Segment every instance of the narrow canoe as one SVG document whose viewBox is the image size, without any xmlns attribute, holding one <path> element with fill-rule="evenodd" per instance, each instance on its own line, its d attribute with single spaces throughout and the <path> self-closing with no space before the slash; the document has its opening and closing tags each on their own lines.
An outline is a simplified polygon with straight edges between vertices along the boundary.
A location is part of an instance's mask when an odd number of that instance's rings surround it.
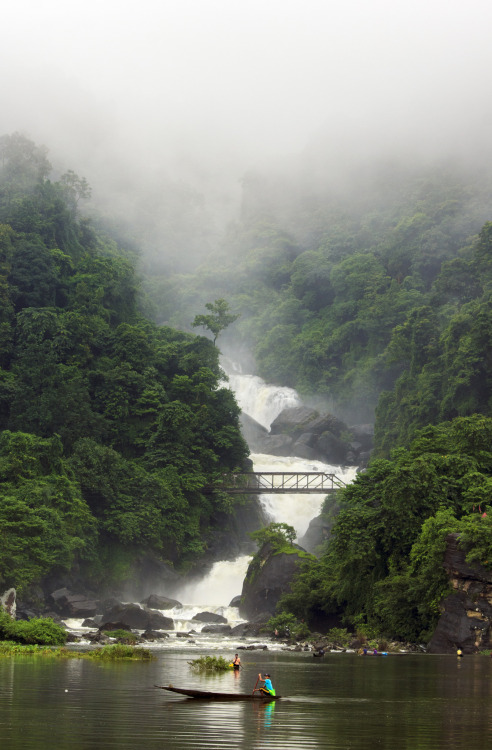
<svg viewBox="0 0 492 750">
<path fill-rule="evenodd" d="M 206 691 L 189 689 L 182 689 L 169 686 L 161 686 L 155 685 L 155 687 L 166 690 L 189 697 L 189 698 L 222 701 L 252 701 L 269 702 L 274 700 L 278 700 L 281 696 L 268 696 L 264 694 L 256 693 L 253 694 L 249 693 L 245 694 L 235 693 L 223 693 Z"/>
</svg>

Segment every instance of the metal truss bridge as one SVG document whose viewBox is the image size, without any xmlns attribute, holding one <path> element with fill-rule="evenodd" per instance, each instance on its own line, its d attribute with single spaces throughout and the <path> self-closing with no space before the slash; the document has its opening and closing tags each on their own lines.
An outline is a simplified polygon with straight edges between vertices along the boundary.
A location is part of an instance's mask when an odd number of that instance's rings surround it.
<svg viewBox="0 0 492 750">
<path fill-rule="evenodd" d="M 220 490 L 229 494 L 329 494 L 345 487 L 345 483 L 334 474 L 329 474 L 322 472 L 238 472 L 231 475 L 225 475 L 223 484 L 219 484 L 212 488 L 206 488 L 210 492 Z"/>
</svg>

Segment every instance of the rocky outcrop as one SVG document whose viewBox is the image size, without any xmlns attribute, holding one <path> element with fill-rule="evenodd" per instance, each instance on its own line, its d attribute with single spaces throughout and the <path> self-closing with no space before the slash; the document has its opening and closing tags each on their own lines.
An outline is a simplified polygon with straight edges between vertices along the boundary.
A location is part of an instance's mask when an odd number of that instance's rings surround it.
<svg viewBox="0 0 492 750">
<path fill-rule="evenodd" d="M 357 425 L 350 427 L 332 413 L 320 413 L 316 410 L 305 406 L 297 406 L 284 409 L 273 422 L 269 433 L 265 434 L 258 429 L 255 434 L 255 449 L 269 454 L 287 456 L 296 456 L 309 460 L 319 460 L 330 464 L 353 465 L 360 463 L 361 452 L 367 454 L 372 449 L 374 433 L 372 425 Z"/>
<path fill-rule="evenodd" d="M 141 601 L 141 604 L 151 609 L 164 610 L 172 609 L 176 607 L 181 608 L 183 605 L 177 600 L 154 594 L 152 594 L 145 599 Z"/>
<path fill-rule="evenodd" d="M 158 611 L 140 607 L 138 604 L 129 603 L 116 605 L 103 614 L 99 628 L 103 630 L 116 625 L 129 629 L 148 630 L 174 630 L 174 621 L 170 618 L 164 616 Z"/>
<path fill-rule="evenodd" d="M 99 605 L 98 601 L 80 593 L 74 593 L 67 588 L 63 588 L 52 592 L 49 596 L 48 599 L 58 614 L 63 617 L 78 618 L 85 618 L 93 616 L 97 613 Z"/>
<path fill-rule="evenodd" d="M 6 591 L 0 597 L 0 611 L 5 611 L 13 620 L 16 616 L 16 592 L 15 588 L 11 588 Z"/>
<path fill-rule="evenodd" d="M 239 614 L 246 619 L 253 619 L 260 614 L 272 616 L 275 612 L 278 601 L 282 595 L 290 590 L 291 582 L 303 560 L 296 551 L 304 551 L 299 547 L 293 544 L 292 553 L 279 552 L 269 543 L 263 545 L 249 566 L 243 585 Z"/>
<path fill-rule="evenodd" d="M 205 612 L 198 613 L 192 617 L 192 620 L 200 622 L 220 624 L 227 624 L 227 619 L 221 615 L 214 613 L 205 611 Z"/>
<path fill-rule="evenodd" d="M 465 553 L 458 545 L 458 534 L 450 534 L 447 538 L 447 547 L 444 560 L 444 566 L 449 575 L 454 592 L 443 600 L 441 608 L 442 613 L 435 631 L 430 641 L 427 649 L 429 653 L 454 653 L 459 648 L 466 654 L 492 648 L 492 571 L 478 565 L 471 565 L 466 562 Z"/>
</svg>

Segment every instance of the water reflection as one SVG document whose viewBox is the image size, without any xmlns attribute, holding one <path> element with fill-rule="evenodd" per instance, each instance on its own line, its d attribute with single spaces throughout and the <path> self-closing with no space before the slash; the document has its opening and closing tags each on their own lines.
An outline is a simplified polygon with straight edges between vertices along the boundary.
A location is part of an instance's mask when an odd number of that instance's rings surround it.
<svg viewBox="0 0 492 750">
<path fill-rule="evenodd" d="M 309 655 L 280 652 L 253 653 L 241 672 L 230 672 L 210 678 L 196 674 L 188 667 L 190 653 L 163 650 L 151 664 L 96 664 L 86 661 L 31 659 L 0 659 L 0 732 L 2 750 L 54 750 L 98 750 L 102 748 L 161 750 L 195 750 L 225 748 L 286 750 L 365 749 L 370 748 L 436 750 L 464 750 L 469 747 L 479 750 L 492 747 L 492 720 L 489 708 L 492 698 L 492 660 L 481 657 L 465 657 L 458 666 L 456 657 L 391 656 L 386 659 L 361 659 L 354 655 L 326 655 L 321 664 Z M 274 703 L 217 703 L 191 700 L 152 687 L 157 684 L 236 692 L 251 692 L 259 670 L 272 672 L 278 693 L 288 697 Z"/>
</svg>

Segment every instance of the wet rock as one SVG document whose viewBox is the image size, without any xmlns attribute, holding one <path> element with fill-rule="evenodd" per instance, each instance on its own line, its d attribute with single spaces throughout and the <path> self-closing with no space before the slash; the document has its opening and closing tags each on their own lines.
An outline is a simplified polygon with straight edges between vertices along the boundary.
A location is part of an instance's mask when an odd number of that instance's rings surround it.
<svg viewBox="0 0 492 750">
<path fill-rule="evenodd" d="M 93 618 L 89 618 L 85 619 L 82 623 L 82 627 L 98 628 L 99 625 L 101 620 L 101 616 L 100 616 Z"/>
<path fill-rule="evenodd" d="M 162 640 L 170 637 L 168 633 L 157 631 L 152 630 L 148 630 L 143 632 L 141 636 L 143 640 L 150 641 Z"/>
<path fill-rule="evenodd" d="M 335 464 L 347 464 L 347 455 L 349 448 L 349 444 L 330 432 L 326 431 L 319 436 L 316 446 L 319 453 L 324 457 L 327 462 Z"/>
<path fill-rule="evenodd" d="M 459 534 L 449 534 L 446 540 L 447 545 L 444 561 L 444 566 L 449 576 L 454 592 L 445 598 L 441 606 L 442 614 L 427 649 L 429 653 L 455 653 L 459 647 L 465 654 L 492 648 L 492 571 L 479 565 L 471 565 L 466 562 L 465 553 L 458 545 Z"/>
<path fill-rule="evenodd" d="M 362 451 L 371 451 L 374 444 L 374 424 L 358 424 L 349 426 L 349 431 L 352 437 L 352 440 L 360 444 Z"/>
<path fill-rule="evenodd" d="M 290 407 L 283 409 L 270 426 L 270 432 L 272 435 L 285 433 L 296 437 L 304 432 L 309 431 L 305 428 L 319 416 L 319 412 L 306 406 L 298 406 L 296 407 Z"/>
<path fill-rule="evenodd" d="M 94 599 L 89 599 L 86 595 L 73 592 L 66 588 L 62 588 L 52 592 L 48 598 L 53 604 L 57 612 L 64 617 L 76 618 L 89 617 L 95 615 L 99 607 L 99 602 Z"/>
<path fill-rule="evenodd" d="M 174 629 L 174 623 L 172 619 L 164 616 L 158 611 L 145 608 L 133 603 L 125 604 L 121 603 L 111 608 L 108 612 L 103 613 L 100 629 L 107 629 L 107 625 L 113 625 L 117 623 L 128 629 L 134 628 L 140 630 L 170 630 Z"/>
<path fill-rule="evenodd" d="M 261 450 L 262 440 L 269 434 L 266 428 L 251 417 L 243 412 L 240 414 L 240 420 L 241 432 L 251 451 L 254 452 Z"/>
<path fill-rule="evenodd" d="M 222 634 L 226 635 L 231 633 L 232 629 L 230 625 L 222 624 L 210 624 L 203 627 L 201 632 L 203 633 L 218 634 Z"/>
<path fill-rule="evenodd" d="M 229 607 L 239 607 L 241 599 L 241 595 L 238 595 L 234 597 L 229 604 Z"/>
<path fill-rule="evenodd" d="M 152 609 L 163 610 L 171 609 L 176 607 L 181 608 L 183 605 L 177 600 L 173 599 L 163 596 L 152 594 L 145 599 L 140 602 L 147 607 Z"/>
<path fill-rule="evenodd" d="M 252 619 L 261 614 L 270 618 L 275 612 L 278 601 L 283 594 L 289 591 L 291 582 L 303 560 L 296 554 L 277 553 L 276 549 L 268 543 L 263 545 L 249 566 L 243 586 L 239 611 L 242 617 Z M 302 549 L 295 544 L 293 548 Z"/>
<path fill-rule="evenodd" d="M 195 615 L 191 618 L 193 622 L 194 621 L 209 623 L 220 623 L 224 624 L 227 623 L 227 618 L 217 614 L 209 612 L 202 612 Z"/>
<path fill-rule="evenodd" d="M 287 435 L 280 434 L 278 435 L 271 435 L 264 437 L 261 443 L 260 451 L 269 455 L 284 456 L 289 456 L 293 455 L 293 438 Z"/>
</svg>

